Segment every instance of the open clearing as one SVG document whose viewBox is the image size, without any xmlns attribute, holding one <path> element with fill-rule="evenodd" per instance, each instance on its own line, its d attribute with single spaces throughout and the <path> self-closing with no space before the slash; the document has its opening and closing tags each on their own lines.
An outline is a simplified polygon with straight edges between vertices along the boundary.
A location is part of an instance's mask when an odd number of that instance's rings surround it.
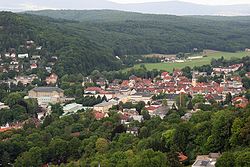
<svg viewBox="0 0 250 167">
<path fill-rule="evenodd" d="M 205 57 L 201 59 L 197 59 L 180 63 L 143 63 L 148 70 L 153 70 L 153 69 L 169 71 L 170 72 L 172 72 L 173 68 L 180 69 L 181 69 L 187 66 L 193 67 L 196 66 L 200 66 L 210 64 L 212 59 L 217 59 L 223 56 L 226 59 L 237 58 L 241 58 L 246 56 L 250 56 L 250 52 L 238 52 L 234 53 L 226 52 L 212 52 L 207 54 L 207 57 Z M 134 68 L 140 68 L 140 65 L 142 64 L 138 64 L 133 67 Z M 125 71 L 126 71 L 132 68 L 127 68 L 129 69 L 125 69 Z"/>
</svg>

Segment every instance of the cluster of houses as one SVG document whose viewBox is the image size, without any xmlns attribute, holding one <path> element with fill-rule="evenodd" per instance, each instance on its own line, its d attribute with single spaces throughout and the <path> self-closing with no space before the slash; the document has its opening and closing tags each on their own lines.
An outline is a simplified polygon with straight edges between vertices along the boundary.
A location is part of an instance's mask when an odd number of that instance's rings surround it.
<svg viewBox="0 0 250 167">
<path fill-rule="evenodd" d="M 23 50 L 18 53 L 16 49 L 12 48 L 8 50 L 10 51 L 4 53 L 0 55 L 0 72 L 4 72 L 13 71 L 19 72 L 23 70 L 24 70 L 24 66 L 22 62 L 26 59 L 29 60 L 29 66 L 30 70 L 38 68 L 38 62 L 40 61 L 41 57 L 40 55 L 31 55 L 27 52 L 30 50 L 34 48 L 38 53 L 42 48 L 41 46 L 36 46 L 35 42 L 33 41 L 26 41 L 26 43 L 25 44 L 20 46 L 21 49 L 19 50 Z M 26 68 L 25 70 L 27 70 Z"/>
<path fill-rule="evenodd" d="M 2 80 L 0 80 L 0 83 L 9 85 L 10 88 L 12 84 L 13 85 L 17 85 L 21 84 L 25 86 L 31 85 L 34 80 L 38 80 L 42 82 L 43 82 L 41 78 L 40 78 L 35 74 L 31 74 L 29 75 L 19 75 L 12 79 Z M 58 78 L 57 74 L 53 73 L 49 74 L 45 79 L 44 82 L 49 86 L 53 86 L 57 85 L 58 79 Z"/>
<path fill-rule="evenodd" d="M 11 71 L 14 71 L 18 73 L 21 72 L 25 72 L 40 68 L 45 70 L 49 73 L 52 73 L 53 67 L 58 58 L 56 57 L 58 56 L 53 56 L 48 60 L 47 66 L 43 66 L 42 63 L 43 57 L 41 53 L 40 55 L 42 48 L 42 46 L 37 45 L 34 41 L 30 40 L 31 41 L 26 41 L 24 45 L 19 46 L 18 52 L 15 48 L 11 48 L 6 52 L 4 52 L 0 53 L 0 72 L 5 73 L 7 73 Z M 32 76 L 19 76 L 14 80 L 10 80 L 7 82 L 13 82 L 14 84 L 20 81 L 22 84 L 26 85 L 32 82 L 32 81 L 36 76 L 30 75 Z M 57 77 L 52 75 L 50 78 L 46 79 L 46 83 L 50 84 L 50 83 L 54 84 L 57 79 Z"/>
</svg>

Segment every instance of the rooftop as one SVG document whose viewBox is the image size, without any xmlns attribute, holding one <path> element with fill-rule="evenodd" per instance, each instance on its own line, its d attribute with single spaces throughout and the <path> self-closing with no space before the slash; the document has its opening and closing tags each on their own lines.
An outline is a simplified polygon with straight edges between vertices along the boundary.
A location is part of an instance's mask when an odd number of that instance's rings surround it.
<svg viewBox="0 0 250 167">
<path fill-rule="evenodd" d="M 32 91 L 39 92 L 54 92 L 52 91 L 61 92 L 65 92 L 63 90 L 57 87 L 37 87 L 31 90 L 34 90 Z"/>
</svg>

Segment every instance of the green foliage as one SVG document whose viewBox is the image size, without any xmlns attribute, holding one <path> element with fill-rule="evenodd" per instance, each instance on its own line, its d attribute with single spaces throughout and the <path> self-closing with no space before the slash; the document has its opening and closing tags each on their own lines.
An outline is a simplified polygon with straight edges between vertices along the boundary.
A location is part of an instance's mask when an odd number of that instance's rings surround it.
<svg viewBox="0 0 250 167">
<path fill-rule="evenodd" d="M 102 138 L 98 138 L 95 145 L 96 147 L 97 152 L 101 153 L 105 153 L 108 149 L 108 141 L 106 139 Z"/>
<path fill-rule="evenodd" d="M 192 100 L 192 104 L 195 104 L 193 105 L 198 104 L 203 104 L 205 101 L 205 97 L 204 99 L 203 95 L 198 94 L 200 95 L 195 95 Z"/>
<path fill-rule="evenodd" d="M 61 77 L 64 73 L 72 74 L 76 73 L 89 74 L 95 69 L 103 71 L 115 70 L 133 65 L 133 63 L 140 60 L 140 56 L 133 58 L 127 57 L 124 55 L 139 55 L 152 53 L 173 54 L 181 52 L 190 52 L 195 47 L 200 50 L 205 49 L 210 49 L 234 52 L 247 48 L 250 42 L 249 33 L 246 28 L 250 26 L 248 22 L 242 22 L 238 19 L 224 20 L 211 20 L 204 18 L 183 17 L 175 16 L 132 13 L 107 10 L 109 11 L 48 11 L 30 12 L 34 14 L 46 16 L 57 18 L 56 19 L 26 14 L 16 14 L 5 12 L 0 12 L 0 23 L 1 27 L 0 34 L 0 52 L 8 51 L 11 48 L 16 48 L 19 52 L 23 51 L 19 46 L 24 44 L 28 40 L 33 40 L 39 45 L 43 47 L 42 52 L 45 59 L 45 65 L 50 59 L 54 55 L 59 57 L 55 70 Z M 154 59 L 141 58 L 145 62 L 157 62 L 160 60 Z M 191 77 L 189 69 L 187 67 L 184 73 L 187 77 Z M 121 59 L 116 59 L 117 55 Z"/>
<path fill-rule="evenodd" d="M 18 93 L 14 92 L 16 93 L 11 93 L 6 97 L 4 98 L 4 102 L 11 107 L 13 106 L 22 100 L 23 97 L 22 96 L 20 93 Z"/>
</svg>

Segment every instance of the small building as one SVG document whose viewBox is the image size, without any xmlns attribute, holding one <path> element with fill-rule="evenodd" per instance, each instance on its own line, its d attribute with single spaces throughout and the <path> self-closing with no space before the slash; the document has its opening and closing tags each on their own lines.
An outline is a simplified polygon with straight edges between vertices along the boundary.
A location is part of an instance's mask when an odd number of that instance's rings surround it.
<svg viewBox="0 0 250 167">
<path fill-rule="evenodd" d="M 5 103 L 0 102 L 0 110 L 5 109 L 10 109 L 10 107 L 9 106 L 4 104 Z"/>
<path fill-rule="evenodd" d="M 75 113 L 80 110 L 84 109 L 83 105 L 82 104 L 72 103 L 70 104 L 68 104 L 63 107 L 64 114 L 65 113 Z"/>
<path fill-rule="evenodd" d="M 19 82 L 23 84 L 23 85 L 27 85 L 32 83 L 33 80 L 38 79 L 38 76 L 34 74 L 32 74 L 28 76 L 19 76 L 15 77 L 16 82 L 18 83 Z"/>
<path fill-rule="evenodd" d="M 30 65 L 30 68 L 33 69 L 37 69 L 38 67 L 38 65 L 34 63 Z"/>
<path fill-rule="evenodd" d="M 140 123 L 144 120 L 142 115 L 132 115 L 131 118 L 135 121 L 141 122 Z"/>
<path fill-rule="evenodd" d="M 83 93 L 88 94 L 96 94 L 102 91 L 103 90 L 99 87 L 89 87 L 83 91 L 85 92 Z"/>
<path fill-rule="evenodd" d="M 21 59 L 28 58 L 29 57 L 28 53 L 24 54 L 18 54 L 18 58 Z"/>
<path fill-rule="evenodd" d="M 139 132 L 139 128 L 137 127 L 128 127 L 126 131 L 126 133 L 131 134 L 135 136 L 138 136 Z"/>
<path fill-rule="evenodd" d="M 250 78 L 250 72 L 248 72 L 244 75 L 248 78 Z"/>
<path fill-rule="evenodd" d="M 53 85 L 57 83 L 58 77 L 55 73 L 51 74 L 50 76 L 46 77 L 46 81 L 47 85 L 53 84 L 51 85 Z"/>
<path fill-rule="evenodd" d="M 93 109 L 96 111 L 106 113 L 108 112 L 110 108 L 111 108 L 115 105 L 117 105 L 117 102 L 113 101 L 108 101 L 110 102 L 103 102 L 99 104 L 95 105 Z"/>
<path fill-rule="evenodd" d="M 100 120 L 104 118 L 108 117 L 110 116 L 106 113 L 101 112 L 97 111 L 94 111 L 93 113 L 96 120 Z"/>
<path fill-rule="evenodd" d="M 236 98 L 232 99 L 232 102 L 235 107 L 241 108 L 245 108 L 248 104 L 249 102 L 247 101 L 249 100 L 244 97 L 234 97 Z"/>
<path fill-rule="evenodd" d="M 52 68 L 50 67 L 45 67 L 45 70 L 49 73 L 53 72 L 52 71 Z"/>
<path fill-rule="evenodd" d="M 192 166 L 193 167 L 215 167 L 215 166 L 217 159 L 222 155 L 219 153 L 211 153 L 208 155 L 203 155 L 197 156 L 196 160 Z"/>
</svg>

